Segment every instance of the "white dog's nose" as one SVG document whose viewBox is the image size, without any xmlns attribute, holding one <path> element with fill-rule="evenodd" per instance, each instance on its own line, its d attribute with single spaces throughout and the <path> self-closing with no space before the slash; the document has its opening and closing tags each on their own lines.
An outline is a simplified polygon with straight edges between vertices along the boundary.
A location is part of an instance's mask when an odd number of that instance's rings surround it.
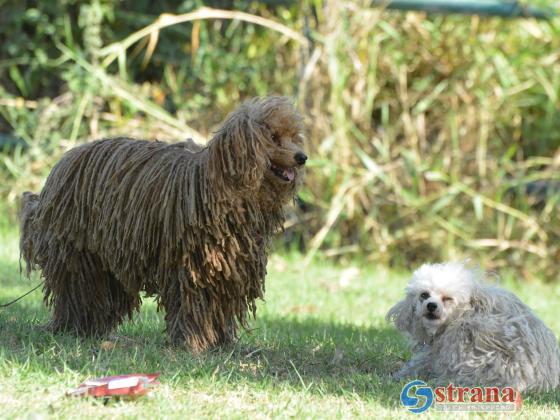
<svg viewBox="0 0 560 420">
<path fill-rule="evenodd" d="M 427 308 L 428 312 L 432 313 L 436 311 L 437 307 L 437 304 L 432 302 L 430 302 L 427 304 Z"/>
</svg>

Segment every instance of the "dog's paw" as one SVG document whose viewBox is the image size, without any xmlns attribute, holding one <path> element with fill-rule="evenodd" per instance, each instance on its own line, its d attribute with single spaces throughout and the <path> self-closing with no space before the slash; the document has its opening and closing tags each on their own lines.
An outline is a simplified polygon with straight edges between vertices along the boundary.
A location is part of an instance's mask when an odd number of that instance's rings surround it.
<svg viewBox="0 0 560 420">
<path fill-rule="evenodd" d="M 392 380 L 396 382 L 400 382 L 408 376 L 401 370 L 400 370 L 391 374 L 391 376 Z"/>
</svg>

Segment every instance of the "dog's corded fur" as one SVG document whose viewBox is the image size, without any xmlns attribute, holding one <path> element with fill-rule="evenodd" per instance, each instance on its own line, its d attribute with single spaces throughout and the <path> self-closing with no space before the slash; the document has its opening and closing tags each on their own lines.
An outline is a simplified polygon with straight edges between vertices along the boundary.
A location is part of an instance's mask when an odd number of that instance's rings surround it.
<svg viewBox="0 0 560 420">
<path fill-rule="evenodd" d="M 560 359 L 558 343 L 552 331 L 524 304 L 511 292 L 485 283 L 483 272 L 460 263 L 442 264 L 424 265 L 415 272 L 407 288 L 406 298 L 390 309 L 386 317 L 411 338 L 414 349 L 413 358 L 395 375 L 399 380 L 408 377 L 422 378 L 442 385 L 451 383 L 462 386 L 509 386 L 521 391 L 538 391 L 555 389 L 560 383 Z"/>
<path fill-rule="evenodd" d="M 140 307 L 140 291 L 157 296 L 158 306 L 163 307 L 168 334 L 175 343 L 185 342 L 196 352 L 232 341 L 236 336 L 237 325 L 247 326 L 247 313 L 255 314 L 255 300 L 263 296 L 269 238 L 282 225 L 284 218 L 282 206 L 292 199 L 301 180 L 306 157 L 302 150 L 301 119 L 289 101 L 281 96 L 248 101 L 230 115 L 205 148 L 190 141 L 175 144 L 134 140 L 122 138 L 101 140 L 72 149 L 54 167 L 40 195 L 25 192 L 22 199 L 20 248 L 29 272 L 39 267 L 45 280 L 44 300 L 54 310 L 49 326 L 55 331 L 67 330 L 86 335 L 106 333 Z"/>
</svg>

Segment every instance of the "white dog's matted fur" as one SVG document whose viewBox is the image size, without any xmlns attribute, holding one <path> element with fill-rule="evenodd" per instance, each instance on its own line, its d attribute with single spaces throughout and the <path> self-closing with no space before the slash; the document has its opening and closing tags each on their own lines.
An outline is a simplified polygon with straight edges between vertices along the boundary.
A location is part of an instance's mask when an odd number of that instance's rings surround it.
<svg viewBox="0 0 560 420">
<path fill-rule="evenodd" d="M 389 310 L 386 320 L 393 321 L 398 329 L 406 333 L 413 340 L 413 357 L 395 376 L 398 380 L 410 377 L 431 380 L 437 384 L 454 384 L 464 386 L 509 386 L 521 391 L 544 391 L 556 388 L 560 380 L 560 356 L 557 339 L 551 330 L 523 303 L 511 292 L 485 283 L 484 272 L 476 268 L 470 268 L 465 263 L 426 264 L 415 271 L 406 289 L 406 297 Z"/>
</svg>

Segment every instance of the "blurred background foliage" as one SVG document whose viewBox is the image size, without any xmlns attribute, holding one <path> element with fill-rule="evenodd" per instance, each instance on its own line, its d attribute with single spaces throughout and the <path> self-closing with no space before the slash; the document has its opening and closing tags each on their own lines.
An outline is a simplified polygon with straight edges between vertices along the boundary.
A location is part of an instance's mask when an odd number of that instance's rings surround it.
<svg viewBox="0 0 560 420">
<path fill-rule="evenodd" d="M 513 269 L 527 280 L 537 276 L 557 281 L 560 256 L 560 226 L 558 212 L 560 200 L 560 20 L 541 21 L 393 12 L 371 7 L 369 1 L 236 1 L 60 0 L 28 1 L 0 0 L 0 196 L 12 218 L 22 190 L 39 190 L 53 164 L 71 146 L 100 137 L 121 135 L 168 140 L 208 137 L 225 115 L 245 99 L 256 95 L 281 94 L 293 97 L 305 118 L 311 160 L 301 205 L 293 209 L 285 235 L 311 258 L 362 259 L 392 266 L 412 266 L 425 261 L 472 257 L 488 268 Z M 228 19 L 196 19 L 185 23 L 167 24 L 128 46 L 133 34 L 156 22 L 171 23 L 170 16 L 194 12 L 204 7 L 241 11 L 267 19 L 263 25 Z M 270 25 L 272 21 L 300 35 L 297 39 Z"/>
</svg>

